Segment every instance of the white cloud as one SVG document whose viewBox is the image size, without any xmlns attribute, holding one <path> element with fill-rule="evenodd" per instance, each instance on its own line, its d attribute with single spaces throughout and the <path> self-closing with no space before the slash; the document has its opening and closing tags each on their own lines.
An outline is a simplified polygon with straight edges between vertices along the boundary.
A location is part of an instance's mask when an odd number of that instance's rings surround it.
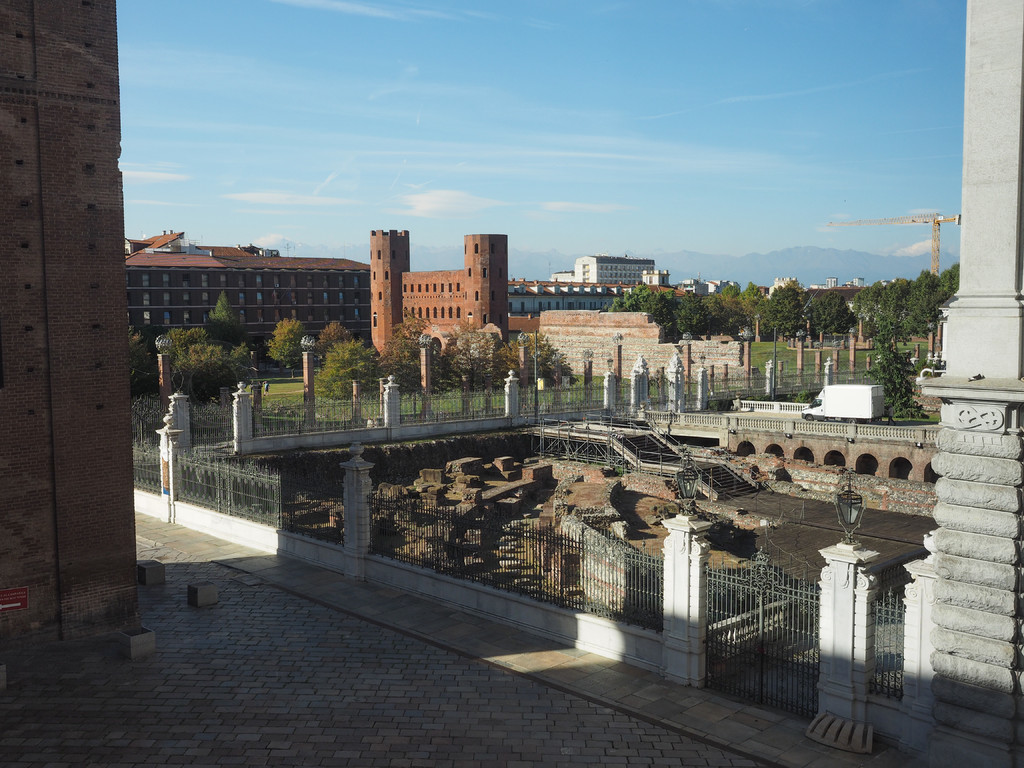
<svg viewBox="0 0 1024 768">
<path fill-rule="evenodd" d="M 350 15 L 397 20 L 401 18 L 398 14 L 393 11 L 375 6 L 371 4 L 356 2 L 349 2 L 342 0 L 272 0 L 272 2 L 306 8 L 332 11 Z"/>
<path fill-rule="evenodd" d="M 284 235 L 276 233 L 269 233 L 258 237 L 252 241 L 254 245 L 257 245 L 261 247 L 269 247 L 282 244 L 287 241 Z"/>
<path fill-rule="evenodd" d="M 930 238 L 893 251 L 892 255 L 898 257 L 912 257 L 930 253 L 932 244 Z"/>
<path fill-rule="evenodd" d="M 358 204 L 358 201 L 340 198 L 311 195 L 298 195 L 289 193 L 268 191 L 269 192 L 255 192 L 233 193 L 222 196 L 226 198 L 246 202 L 270 205 L 318 206 L 349 205 Z"/>
<path fill-rule="evenodd" d="M 468 216 L 491 207 L 505 205 L 500 201 L 478 197 L 465 192 L 454 190 L 435 190 L 426 192 L 401 196 L 397 199 L 408 208 L 390 212 L 426 218 L 456 218 Z"/>
<path fill-rule="evenodd" d="M 609 213 L 627 210 L 633 210 L 631 206 L 612 203 L 586 203 L 558 201 L 541 203 L 542 208 L 547 211 L 556 212 L 579 213 Z"/>
<path fill-rule="evenodd" d="M 190 179 L 190 176 L 183 174 L 160 171 L 134 170 L 122 170 L 122 176 L 125 183 L 132 184 L 159 183 L 163 182 L 186 181 Z"/>
</svg>

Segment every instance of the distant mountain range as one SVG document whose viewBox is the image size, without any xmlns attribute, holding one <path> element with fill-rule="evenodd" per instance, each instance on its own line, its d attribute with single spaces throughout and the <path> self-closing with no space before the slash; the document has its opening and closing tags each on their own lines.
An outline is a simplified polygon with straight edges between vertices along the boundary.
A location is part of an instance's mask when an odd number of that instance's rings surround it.
<svg viewBox="0 0 1024 768">
<path fill-rule="evenodd" d="M 885 256 L 861 251 L 802 246 L 763 253 L 750 253 L 740 257 L 685 251 L 627 254 L 635 257 L 654 258 L 658 268 L 669 270 L 672 283 L 699 276 L 706 280 L 734 280 L 744 288 L 749 281 L 761 285 L 771 285 L 776 277 L 794 277 L 803 285 L 824 284 L 827 277 L 836 277 L 840 285 L 862 276 L 868 285 L 879 280 L 899 277 L 913 279 L 930 267 L 930 253 L 917 256 Z M 554 250 L 545 252 L 520 250 L 511 245 L 509 277 L 533 280 L 547 280 L 553 272 L 571 269 L 578 254 L 566 255 Z M 463 262 L 461 247 L 440 247 L 418 246 L 413 242 L 411 267 L 416 271 L 460 268 Z M 297 255 L 311 257 L 346 257 L 364 261 L 366 249 L 341 251 L 324 246 L 303 246 Z M 946 269 L 959 258 L 943 253 L 939 269 Z"/>
</svg>

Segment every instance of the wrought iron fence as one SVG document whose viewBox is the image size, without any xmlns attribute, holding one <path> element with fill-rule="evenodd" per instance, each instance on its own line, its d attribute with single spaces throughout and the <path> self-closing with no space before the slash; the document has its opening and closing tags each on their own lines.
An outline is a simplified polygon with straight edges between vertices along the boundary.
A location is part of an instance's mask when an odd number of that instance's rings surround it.
<svg viewBox="0 0 1024 768">
<path fill-rule="evenodd" d="M 340 471 L 333 474 L 322 472 L 317 465 L 308 462 L 290 464 L 281 471 L 282 507 L 282 524 L 286 531 L 336 544 L 344 543 L 344 495 L 343 476 Z"/>
<path fill-rule="evenodd" d="M 477 508 L 465 511 L 409 496 L 400 491 L 376 491 L 371 498 L 371 553 L 575 610 L 590 612 L 613 619 L 658 630 L 662 629 L 663 563 L 660 557 L 640 552 L 626 543 L 611 540 L 597 533 L 585 536 L 582 530 L 562 530 L 536 519 L 509 518 Z"/>
<path fill-rule="evenodd" d="M 133 400 L 131 404 L 132 436 L 134 445 L 156 445 L 160 442 L 157 431 L 164 426 L 163 419 L 165 412 L 161 406 L 159 398 L 147 397 L 140 397 Z"/>
<path fill-rule="evenodd" d="M 161 464 L 159 448 L 145 443 L 135 443 L 133 447 L 133 465 L 134 487 L 143 490 L 155 493 L 161 493 L 162 489 Z"/>
<path fill-rule="evenodd" d="M 505 406 L 505 396 L 502 390 L 465 392 L 454 391 L 433 393 L 428 397 L 420 393 L 402 394 L 401 423 L 414 423 L 441 422 L 500 417 L 504 416 Z"/>
<path fill-rule="evenodd" d="M 875 663 L 874 676 L 870 683 L 870 692 L 899 700 L 903 697 L 904 667 L 904 651 L 906 606 L 904 601 L 905 589 L 911 578 L 904 566 L 906 562 L 919 557 L 926 552 L 918 552 L 877 565 L 868 571 L 877 579 L 877 591 L 873 606 L 875 630 Z"/>
<path fill-rule="evenodd" d="M 817 713 L 819 664 L 819 620 L 820 602 L 818 584 L 789 576 L 762 551 L 743 568 L 707 567 L 707 680 L 710 687 L 763 704 L 768 704 L 808 717 Z"/>
<path fill-rule="evenodd" d="M 201 452 L 183 452 L 176 457 L 176 474 L 175 491 L 177 498 L 220 513 L 277 528 L 281 526 L 282 500 L 280 472 L 251 460 L 240 461 Z"/>
<path fill-rule="evenodd" d="M 253 437 L 318 432 L 339 431 L 366 427 L 368 422 L 376 423 L 380 416 L 380 397 L 376 394 L 363 396 L 356 400 L 335 400 L 317 399 L 312 405 L 298 400 L 264 402 L 259 409 L 253 409 Z"/>
<path fill-rule="evenodd" d="M 212 402 L 191 403 L 189 407 L 189 421 L 191 442 L 192 448 L 203 449 L 213 449 L 225 446 L 231 443 L 233 439 L 233 415 L 231 407 Z"/>
</svg>

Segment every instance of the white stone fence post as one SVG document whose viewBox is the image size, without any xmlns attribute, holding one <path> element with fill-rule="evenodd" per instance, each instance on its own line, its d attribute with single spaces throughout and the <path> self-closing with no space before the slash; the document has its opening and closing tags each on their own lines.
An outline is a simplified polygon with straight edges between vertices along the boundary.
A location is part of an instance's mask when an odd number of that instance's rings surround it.
<svg viewBox="0 0 1024 768">
<path fill-rule="evenodd" d="M 605 373 L 604 379 L 603 402 L 604 409 L 609 416 L 614 413 L 616 405 L 616 393 L 617 385 L 615 375 L 613 371 L 610 370 Z"/>
<path fill-rule="evenodd" d="M 664 543 L 663 654 L 663 670 L 666 677 L 677 682 L 696 687 L 704 687 L 706 678 L 706 650 L 705 646 L 707 605 L 706 572 L 705 568 L 709 554 L 709 545 L 703 535 L 712 524 L 690 516 L 679 515 L 661 522 L 670 532 Z"/>
<path fill-rule="evenodd" d="M 395 428 L 401 425 L 401 396 L 398 385 L 393 375 L 389 375 L 386 384 L 384 385 L 383 400 L 383 411 L 382 415 L 384 428 Z"/>
<path fill-rule="evenodd" d="M 344 511 L 344 549 L 346 556 L 346 575 L 361 580 L 365 580 L 365 564 L 370 545 L 370 498 L 372 491 L 372 484 L 369 474 L 374 465 L 362 458 L 363 446 L 356 443 L 349 446 L 350 460 L 341 464 L 344 471 L 344 487 L 343 491 Z"/>
<path fill-rule="evenodd" d="M 685 411 L 686 386 L 684 365 L 677 351 L 671 359 L 667 369 L 669 397 L 668 403 L 670 411 L 680 413 Z"/>
<path fill-rule="evenodd" d="M 246 388 L 243 382 L 239 382 L 238 389 L 234 394 L 232 411 L 233 431 L 233 450 L 235 454 L 246 453 L 246 448 L 253 438 L 252 395 Z"/>
<path fill-rule="evenodd" d="M 630 375 L 630 403 L 631 413 L 637 414 L 649 401 L 649 367 L 642 355 L 638 355 Z"/>
<path fill-rule="evenodd" d="M 697 370 L 697 409 L 700 411 L 706 411 L 709 403 L 709 385 L 708 372 L 706 368 L 702 366 Z"/>
<path fill-rule="evenodd" d="M 505 403 L 504 414 L 506 418 L 513 419 L 518 419 L 520 406 L 519 399 L 519 381 L 514 371 L 510 370 L 507 377 L 504 381 Z"/>
<path fill-rule="evenodd" d="M 927 559 L 914 561 L 904 566 L 913 580 L 906 586 L 904 601 L 906 608 L 904 631 L 904 671 L 902 704 L 907 714 L 907 721 L 901 731 L 900 745 L 904 750 L 927 755 L 935 722 L 932 712 L 934 701 L 932 690 L 933 671 L 931 658 L 934 647 L 931 640 L 932 621 L 932 608 L 935 602 L 935 588 L 937 577 L 933 553 Z M 933 536 L 925 537 L 925 546 L 934 553 Z"/>
</svg>

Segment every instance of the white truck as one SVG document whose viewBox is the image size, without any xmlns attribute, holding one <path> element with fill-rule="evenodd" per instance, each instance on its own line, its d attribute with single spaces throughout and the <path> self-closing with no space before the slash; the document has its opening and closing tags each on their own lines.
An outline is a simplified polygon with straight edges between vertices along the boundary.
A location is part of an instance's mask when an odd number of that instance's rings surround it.
<svg viewBox="0 0 1024 768">
<path fill-rule="evenodd" d="M 883 386 L 879 385 L 867 385 L 850 384 L 846 385 L 826 385 L 818 396 L 801 412 L 804 420 L 827 420 L 865 423 L 882 418 L 885 413 Z"/>
</svg>

